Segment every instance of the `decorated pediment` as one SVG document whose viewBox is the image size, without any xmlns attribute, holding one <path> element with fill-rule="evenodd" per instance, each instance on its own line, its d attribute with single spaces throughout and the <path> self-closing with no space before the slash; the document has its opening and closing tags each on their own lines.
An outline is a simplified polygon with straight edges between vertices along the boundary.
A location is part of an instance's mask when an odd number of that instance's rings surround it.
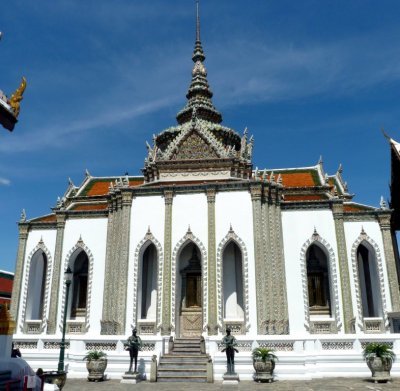
<svg viewBox="0 0 400 391">
<path fill-rule="evenodd" d="M 210 159 L 215 159 L 219 157 L 212 145 L 202 138 L 198 132 L 193 129 L 180 143 L 176 148 L 176 152 L 173 153 L 171 160 L 187 160 Z"/>
</svg>

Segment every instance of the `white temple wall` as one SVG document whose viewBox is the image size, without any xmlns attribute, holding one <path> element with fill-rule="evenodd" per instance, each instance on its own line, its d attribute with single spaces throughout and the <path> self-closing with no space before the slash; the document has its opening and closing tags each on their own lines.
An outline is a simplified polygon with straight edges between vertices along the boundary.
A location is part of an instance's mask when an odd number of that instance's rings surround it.
<svg viewBox="0 0 400 391">
<path fill-rule="evenodd" d="M 389 285 L 383 243 L 381 230 L 378 222 L 372 221 L 366 221 L 364 222 L 345 222 L 344 225 L 347 247 L 349 268 L 353 302 L 354 313 L 356 314 L 357 306 L 354 277 L 352 265 L 353 260 L 352 257 L 352 248 L 354 244 L 360 236 L 362 229 L 375 243 L 379 249 L 383 267 L 383 282 L 387 311 L 391 311 L 391 302 Z"/>
<path fill-rule="evenodd" d="M 306 333 L 304 325 L 306 321 L 304 307 L 303 286 L 302 271 L 300 257 L 301 250 L 303 246 L 312 236 L 315 228 L 318 233 L 331 247 L 334 253 L 336 269 L 337 273 L 339 273 L 335 227 L 331 210 L 316 210 L 290 211 L 282 211 L 282 220 L 283 240 L 285 259 L 286 281 L 288 304 L 290 334 L 301 333 Z M 341 321 L 343 319 L 343 315 L 341 294 L 340 279 L 337 279 L 337 289 Z M 334 312 L 334 304 L 332 299 L 332 312 Z"/>
<path fill-rule="evenodd" d="M 91 307 L 89 323 L 90 321 L 89 335 L 96 335 L 100 334 L 100 322 L 102 315 L 105 265 L 107 234 L 107 218 L 86 218 L 84 219 L 67 219 L 65 224 L 62 256 L 61 275 L 60 280 L 57 325 L 61 323 L 62 304 L 64 284 L 64 270 L 69 253 L 75 246 L 80 238 L 91 253 L 93 257 L 93 280 L 87 283 L 92 285 L 91 298 L 91 302 L 87 304 Z M 57 326 L 57 333 L 59 331 Z"/>
<path fill-rule="evenodd" d="M 172 250 L 183 236 L 187 233 L 189 225 L 192 232 L 203 244 L 207 249 L 208 236 L 207 238 L 208 228 L 207 218 L 208 214 L 207 205 L 207 198 L 205 193 L 198 194 L 176 195 L 173 200 L 172 213 Z"/>
<path fill-rule="evenodd" d="M 164 231 L 165 203 L 164 198 L 160 196 L 144 196 L 134 198 L 132 202 L 131 212 L 130 227 L 129 258 L 127 293 L 126 303 L 127 303 L 126 323 L 125 330 L 131 330 L 131 326 L 134 316 L 133 312 L 134 304 L 134 289 L 138 289 L 134 281 L 135 269 L 139 272 L 139 265 L 135 265 L 136 260 L 135 256 L 137 248 L 143 240 L 149 228 L 153 235 L 163 247 L 164 239 Z M 136 275 L 136 280 L 140 277 Z"/>
<path fill-rule="evenodd" d="M 27 267 L 27 263 L 28 259 L 34 255 L 33 252 L 41 239 L 49 252 L 52 258 L 52 269 L 53 269 L 56 235 L 56 229 L 52 230 L 33 230 L 29 232 L 27 240 L 24 263 L 25 267 L 24 268 L 21 284 L 21 288 L 20 301 L 17 324 L 20 325 L 23 320 L 21 317 L 23 312 L 26 305 L 27 295 L 25 288 L 28 284 L 30 267 Z M 49 295 L 51 291 L 51 285 L 52 277 L 50 281 L 50 286 L 47 294 Z M 18 326 L 16 332 L 17 335 L 20 331 L 20 328 Z M 48 308 L 46 316 L 48 318 Z M 49 259 L 48 264 L 49 266 Z"/>
<path fill-rule="evenodd" d="M 249 311 L 249 321 L 250 327 L 247 335 L 257 335 L 257 311 L 255 298 L 256 298 L 255 266 L 254 253 L 253 216 L 251 194 L 247 191 L 237 191 L 233 192 L 217 192 L 216 197 L 215 217 L 216 223 L 216 248 L 228 233 L 231 225 L 236 235 L 245 242 L 247 253 L 248 261 L 246 266 L 242 251 L 242 260 L 244 268 L 248 267 L 248 295 L 250 300 Z"/>
</svg>

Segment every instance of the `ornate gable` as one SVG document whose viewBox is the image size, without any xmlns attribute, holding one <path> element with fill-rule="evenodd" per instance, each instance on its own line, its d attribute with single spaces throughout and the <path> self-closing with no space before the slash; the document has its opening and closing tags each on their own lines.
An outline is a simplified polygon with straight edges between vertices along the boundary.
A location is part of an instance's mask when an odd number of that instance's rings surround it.
<svg viewBox="0 0 400 391">
<path fill-rule="evenodd" d="M 177 147 L 176 152 L 172 155 L 171 160 L 183 160 L 206 159 L 211 159 L 220 158 L 216 152 L 211 145 L 204 140 L 196 130 L 192 130 L 181 142 Z"/>
</svg>

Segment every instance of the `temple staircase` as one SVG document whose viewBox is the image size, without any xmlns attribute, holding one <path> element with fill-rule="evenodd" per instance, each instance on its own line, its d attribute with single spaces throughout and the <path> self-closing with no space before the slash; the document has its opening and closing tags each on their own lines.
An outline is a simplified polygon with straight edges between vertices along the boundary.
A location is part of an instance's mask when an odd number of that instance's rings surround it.
<svg viewBox="0 0 400 391">
<path fill-rule="evenodd" d="M 161 356 L 159 364 L 157 368 L 157 381 L 160 382 L 212 382 L 212 374 L 207 375 L 207 367 L 210 372 L 210 356 L 203 352 L 206 350 L 201 348 L 202 343 L 200 338 L 183 338 L 179 339 L 175 339 L 172 350 L 168 354 Z"/>
</svg>

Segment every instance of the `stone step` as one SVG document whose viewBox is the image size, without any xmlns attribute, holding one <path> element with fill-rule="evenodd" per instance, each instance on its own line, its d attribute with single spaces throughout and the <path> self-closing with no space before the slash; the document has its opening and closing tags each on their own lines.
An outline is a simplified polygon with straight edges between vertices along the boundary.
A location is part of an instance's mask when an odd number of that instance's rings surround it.
<svg viewBox="0 0 400 391">
<path fill-rule="evenodd" d="M 172 361 L 166 362 L 160 361 L 159 366 L 159 368 L 175 368 L 180 369 L 182 370 L 195 368 L 196 369 L 206 369 L 207 362 L 188 362 Z"/>
<path fill-rule="evenodd" d="M 207 381 L 207 377 L 205 376 L 176 376 L 170 375 L 168 376 L 157 376 L 157 382 L 191 382 L 206 383 Z"/>
<path fill-rule="evenodd" d="M 194 353 L 199 354 L 201 353 L 199 348 L 193 348 L 183 347 L 181 348 L 174 348 L 174 350 L 170 353 L 175 354 L 180 353 L 184 354 L 188 353 Z"/>
<path fill-rule="evenodd" d="M 194 369 L 186 370 L 182 371 L 181 369 L 159 369 L 158 374 L 158 376 L 164 377 L 167 376 L 187 377 L 188 376 L 207 376 L 207 373 L 205 369 L 200 369 L 198 370 Z"/>
<path fill-rule="evenodd" d="M 183 345 L 181 346 L 174 346 L 173 350 L 171 351 L 182 350 L 186 350 L 186 349 L 190 351 L 199 351 L 200 353 L 200 347 L 198 346 L 193 346 Z"/>
<path fill-rule="evenodd" d="M 182 337 L 180 338 L 175 338 L 174 342 L 175 341 L 184 341 L 195 342 L 200 343 L 201 339 L 200 337 Z"/>
<path fill-rule="evenodd" d="M 191 361 L 204 362 L 208 361 L 208 355 L 202 354 L 204 355 L 198 354 L 195 355 L 191 354 L 180 354 L 176 353 L 178 354 L 173 354 L 163 355 L 160 359 L 160 361 L 165 359 L 166 360 L 180 360 L 181 362 L 186 360 L 187 358 Z"/>
</svg>

